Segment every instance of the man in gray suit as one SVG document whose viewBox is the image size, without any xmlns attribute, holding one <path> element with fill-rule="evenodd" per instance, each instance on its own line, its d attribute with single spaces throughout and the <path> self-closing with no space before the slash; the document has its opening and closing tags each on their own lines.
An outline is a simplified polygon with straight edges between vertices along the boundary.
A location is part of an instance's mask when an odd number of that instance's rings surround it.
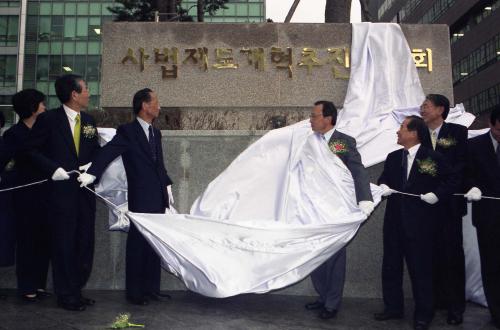
<svg viewBox="0 0 500 330">
<path fill-rule="evenodd" d="M 337 110 L 333 103 L 329 101 L 319 101 L 314 104 L 310 117 L 311 126 L 313 131 L 321 136 L 328 145 L 330 149 L 342 160 L 351 173 L 354 179 L 356 199 L 359 207 L 366 216 L 370 215 L 374 208 L 373 198 L 371 192 L 368 174 L 361 161 L 361 157 L 356 148 L 356 143 L 355 139 L 336 130 L 335 127 L 337 116 Z M 319 298 L 314 302 L 306 304 L 305 308 L 308 310 L 320 310 L 319 317 L 323 319 L 328 319 L 335 318 L 341 302 L 345 278 L 346 262 L 346 248 L 344 247 L 335 254 L 312 273 L 311 277 L 315 290 L 319 293 Z"/>
</svg>

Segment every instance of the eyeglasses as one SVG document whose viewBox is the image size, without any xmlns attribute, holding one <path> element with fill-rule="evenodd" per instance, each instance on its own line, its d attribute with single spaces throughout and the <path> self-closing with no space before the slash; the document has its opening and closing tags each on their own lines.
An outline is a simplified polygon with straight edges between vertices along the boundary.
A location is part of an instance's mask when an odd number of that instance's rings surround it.
<svg viewBox="0 0 500 330">
<path fill-rule="evenodd" d="M 323 117 L 323 114 L 319 113 L 321 114 L 310 113 L 309 117 L 312 118 Z"/>
</svg>

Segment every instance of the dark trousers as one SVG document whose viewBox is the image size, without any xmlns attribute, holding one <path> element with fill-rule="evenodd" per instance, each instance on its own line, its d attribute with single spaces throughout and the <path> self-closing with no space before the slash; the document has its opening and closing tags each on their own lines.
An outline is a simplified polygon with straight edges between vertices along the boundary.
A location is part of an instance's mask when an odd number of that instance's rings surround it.
<svg viewBox="0 0 500 330">
<path fill-rule="evenodd" d="M 493 319 L 498 324 L 500 324 L 500 223 L 495 223 L 491 224 L 488 224 L 476 226 L 477 232 L 481 266 L 481 271 L 484 290 L 489 309 Z M 497 213 L 495 220 L 500 220 L 500 217 Z"/>
<path fill-rule="evenodd" d="M 49 264 L 50 254 L 50 233 L 47 214 L 47 209 L 44 201 L 43 201 L 46 190 L 41 187 L 29 187 L 14 193 L 14 202 L 16 226 L 16 271 L 18 291 L 20 295 L 35 294 L 37 289 L 45 289 Z"/>
<path fill-rule="evenodd" d="M 9 192 L 0 193 L 0 267 L 5 267 L 13 265 L 15 261 L 15 224 L 14 215 L 12 211 L 12 194 Z M 2 186 L 0 183 L 0 189 L 8 187 L 6 186 Z"/>
<path fill-rule="evenodd" d="M 325 308 L 330 311 L 339 309 L 341 304 L 345 279 L 346 265 L 346 248 L 345 246 L 326 261 L 319 267 L 311 273 L 311 277 L 314 288 L 319 295 L 318 301 L 324 304 Z"/>
<path fill-rule="evenodd" d="M 49 215 L 51 223 L 52 239 L 52 261 L 55 292 L 60 300 L 69 302 L 73 302 L 79 299 L 81 295 L 81 290 L 85 285 L 91 273 L 93 260 L 95 232 L 95 204 L 91 203 L 94 198 L 90 199 L 87 193 L 82 190 L 78 194 L 76 204 L 74 208 L 49 207 Z"/>
<path fill-rule="evenodd" d="M 382 278 L 383 296 L 386 312 L 395 313 L 404 313 L 403 276 L 404 267 L 403 263 L 405 259 L 412 286 L 412 290 L 415 303 L 414 320 L 420 321 L 430 322 L 433 317 L 432 262 L 432 255 L 431 234 L 427 236 L 419 234 L 411 237 L 405 235 L 404 231 L 385 224 L 384 231 L 383 246 L 384 250 L 382 270 Z"/>
<path fill-rule="evenodd" d="M 159 257 L 147 241 L 132 222 L 130 225 L 126 246 L 126 293 L 127 297 L 141 299 L 151 294 L 159 293 L 160 289 L 161 271 L 161 266 Z"/>
<path fill-rule="evenodd" d="M 463 248 L 462 221 L 462 216 L 458 214 L 454 214 L 453 210 L 447 209 L 445 214 L 439 219 L 437 226 L 434 249 L 433 253 L 434 257 L 434 276 L 433 283 L 435 306 L 445 308 L 451 313 L 463 314 L 465 310 L 465 260 Z"/>
</svg>

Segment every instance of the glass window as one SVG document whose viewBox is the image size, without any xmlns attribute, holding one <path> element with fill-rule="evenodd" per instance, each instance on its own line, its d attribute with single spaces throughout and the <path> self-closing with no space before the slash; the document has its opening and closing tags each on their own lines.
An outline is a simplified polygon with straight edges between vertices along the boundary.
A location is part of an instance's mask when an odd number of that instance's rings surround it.
<svg viewBox="0 0 500 330">
<path fill-rule="evenodd" d="M 51 3 L 41 3 L 40 6 L 40 15 L 51 15 Z M 31 4 L 30 5 L 31 7 Z"/>
<path fill-rule="evenodd" d="M 260 16 L 261 14 L 261 5 L 259 4 L 249 4 L 249 16 Z"/>
<path fill-rule="evenodd" d="M 52 15 L 63 15 L 64 13 L 64 3 L 53 3 L 52 11 Z"/>
<path fill-rule="evenodd" d="M 49 43 L 47 42 L 39 42 L 38 45 L 38 51 L 37 53 L 41 55 L 48 55 L 49 53 Z"/>
<path fill-rule="evenodd" d="M 10 16 L 0 16 L 0 46 L 16 46 L 18 37 L 18 16 L 14 16 L 8 15 Z"/>
<path fill-rule="evenodd" d="M 76 34 L 79 39 L 86 39 L 86 38 L 88 35 L 88 19 L 87 17 L 81 18 L 83 17 L 78 17 L 77 20 L 77 25 Z"/>
<path fill-rule="evenodd" d="M 49 80 L 54 80 L 62 74 L 62 60 L 60 55 L 51 55 L 49 58 Z"/>
<path fill-rule="evenodd" d="M 38 81 L 37 83 L 36 81 L 36 89 L 38 89 L 38 90 L 46 95 L 48 95 L 49 83 L 47 82 L 42 82 Z"/>
<path fill-rule="evenodd" d="M 100 55 L 101 51 L 101 43 L 99 42 L 89 42 L 88 45 L 88 54 L 91 55 Z"/>
<path fill-rule="evenodd" d="M 77 14 L 80 15 L 88 15 L 89 9 L 89 4 L 87 3 L 78 3 L 77 8 Z"/>
<path fill-rule="evenodd" d="M 100 15 L 101 13 L 101 4 L 99 3 L 91 3 L 90 6 L 89 11 L 90 15 Z"/>
<path fill-rule="evenodd" d="M 72 17 L 67 17 L 65 18 L 64 33 L 64 39 L 74 40 L 76 36 L 76 18 Z"/>
<path fill-rule="evenodd" d="M 91 81 L 98 81 L 99 79 L 100 65 L 100 56 L 89 56 L 88 55 L 87 60 L 86 80 L 90 82 Z"/>
<path fill-rule="evenodd" d="M 51 17 L 45 16 L 41 16 L 39 20 L 39 40 L 48 40 L 50 39 L 51 27 Z"/>
<path fill-rule="evenodd" d="M 17 59 L 17 55 L 0 55 L 0 86 L 5 87 L 16 87 L 16 79 Z"/>
<path fill-rule="evenodd" d="M 37 61 L 37 73 L 36 80 L 39 81 L 48 81 L 48 56 L 38 56 Z"/>
<path fill-rule="evenodd" d="M 87 43 L 85 42 L 76 42 L 76 47 L 75 54 L 82 55 L 88 54 L 87 53 Z"/>
<path fill-rule="evenodd" d="M 67 55 L 62 57 L 62 64 L 63 72 L 68 73 L 73 71 L 74 67 L 74 56 L 72 55 Z"/>
<path fill-rule="evenodd" d="M 64 30 L 64 16 L 59 15 L 57 16 L 52 16 L 51 35 L 50 34 L 51 40 L 60 40 L 63 38 Z"/>
<path fill-rule="evenodd" d="M 76 13 L 76 3 L 66 3 L 65 6 L 65 14 L 68 15 L 75 15 Z"/>
<path fill-rule="evenodd" d="M 52 42 L 50 48 L 51 49 L 50 53 L 54 55 L 57 54 L 59 54 L 59 56 L 62 52 L 62 42 Z"/>
<path fill-rule="evenodd" d="M 63 54 L 74 54 L 75 52 L 75 43 L 73 42 L 64 42 L 63 45 Z"/>
<path fill-rule="evenodd" d="M 82 55 L 78 55 L 74 57 L 74 65 L 73 72 L 82 76 L 85 76 L 86 58 L 87 57 Z"/>
</svg>

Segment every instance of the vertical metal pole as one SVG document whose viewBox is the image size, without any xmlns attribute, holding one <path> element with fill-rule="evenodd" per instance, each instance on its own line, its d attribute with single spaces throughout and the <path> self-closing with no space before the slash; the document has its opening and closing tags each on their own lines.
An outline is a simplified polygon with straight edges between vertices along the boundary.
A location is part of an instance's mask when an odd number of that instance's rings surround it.
<svg viewBox="0 0 500 330">
<path fill-rule="evenodd" d="M 24 68 L 25 50 L 26 30 L 27 12 L 27 8 L 28 0 L 21 0 L 20 12 L 19 17 L 19 24 L 18 47 L 17 72 L 16 90 L 19 91 L 23 89 Z M 15 115 L 15 122 L 19 119 L 16 113 Z"/>
</svg>

